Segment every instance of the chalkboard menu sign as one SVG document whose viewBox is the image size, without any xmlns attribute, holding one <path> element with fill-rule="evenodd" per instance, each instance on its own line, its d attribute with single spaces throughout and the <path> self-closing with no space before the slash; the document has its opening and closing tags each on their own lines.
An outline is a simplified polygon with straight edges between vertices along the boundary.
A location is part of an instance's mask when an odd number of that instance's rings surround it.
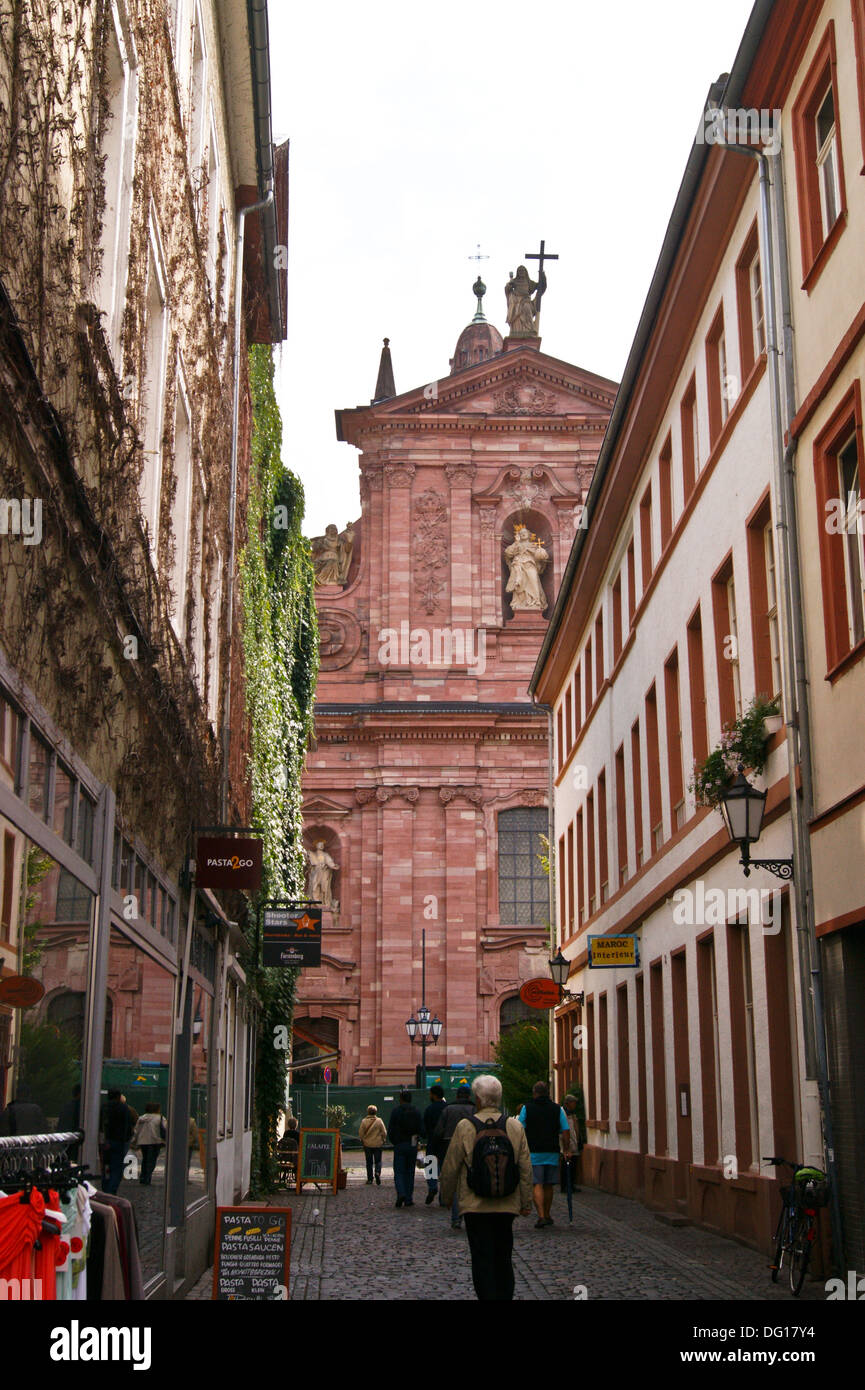
<svg viewBox="0 0 865 1390">
<path fill-rule="evenodd" d="M 332 1185 L 333 1191 L 337 1193 L 340 1149 L 340 1135 L 338 1130 L 314 1129 L 301 1129 L 299 1139 L 299 1154 L 297 1170 L 297 1192 L 301 1191 L 304 1182 L 313 1183 L 320 1185 Z"/>
<path fill-rule="evenodd" d="M 212 1299 L 224 1301 L 283 1301 L 288 1298 L 291 1221 L 291 1209 L 263 1206 L 217 1207 Z"/>
</svg>

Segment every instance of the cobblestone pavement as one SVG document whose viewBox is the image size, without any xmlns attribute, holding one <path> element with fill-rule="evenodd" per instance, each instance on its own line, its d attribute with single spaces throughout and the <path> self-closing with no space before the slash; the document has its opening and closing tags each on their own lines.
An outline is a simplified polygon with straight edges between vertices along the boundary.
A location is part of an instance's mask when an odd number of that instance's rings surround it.
<svg viewBox="0 0 865 1390">
<path fill-rule="evenodd" d="M 694 1226 L 667 1226 L 639 1203 L 586 1187 L 574 1196 L 574 1222 L 569 1224 L 565 1197 L 557 1193 L 553 1205 L 554 1226 L 535 1231 L 533 1218 L 516 1218 L 514 1260 L 517 1300 L 574 1300 L 576 1286 L 584 1286 L 586 1300 L 774 1300 L 795 1304 L 784 1275 L 777 1286 L 771 1283 L 765 1256 Z M 306 1189 L 302 1195 L 280 1194 L 271 1202 L 292 1207 L 291 1298 L 297 1300 L 474 1300 L 465 1232 L 452 1230 L 447 1212 L 436 1203 L 425 1207 L 426 1184 L 421 1178 L 415 1185 L 415 1206 L 396 1210 L 392 1168 L 383 1167 L 381 1187 L 368 1187 L 357 1156 L 350 1154 L 348 1188 L 336 1195 Z M 808 1281 L 797 1302 L 825 1299 L 823 1281 Z M 210 1299 L 212 1274 L 207 1272 L 187 1297 Z"/>
</svg>

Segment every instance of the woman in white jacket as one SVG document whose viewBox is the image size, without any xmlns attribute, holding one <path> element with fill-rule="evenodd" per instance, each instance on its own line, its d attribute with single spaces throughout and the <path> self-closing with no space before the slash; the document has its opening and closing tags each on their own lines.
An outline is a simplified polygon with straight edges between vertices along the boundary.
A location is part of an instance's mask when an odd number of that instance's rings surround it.
<svg viewBox="0 0 865 1390">
<path fill-rule="evenodd" d="M 166 1134 L 166 1124 L 158 1102 L 149 1102 L 145 1107 L 145 1111 L 137 1120 L 129 1146 L 141 1152 L 141 1171 L 139 1180 L 141 1185 L 150 1185 L 161 1147 L 165 1144 Z"/>
</svg>

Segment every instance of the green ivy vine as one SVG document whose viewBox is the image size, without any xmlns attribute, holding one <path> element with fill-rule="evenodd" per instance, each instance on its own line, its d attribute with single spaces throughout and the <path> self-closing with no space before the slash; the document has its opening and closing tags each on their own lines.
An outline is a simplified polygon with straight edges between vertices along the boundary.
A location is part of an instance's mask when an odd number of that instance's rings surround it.
<svg viewBox="0 0 865 1390">
<path fill-rule="evenodd" d="M 313 569 L 308 545 L 303 536 L 304 493 L 301 483 L 281 462 L 282 426 L 274 390 L 274 364 L 270 347 L 253 346 L 248 353 L 253 416 L 252 457 L 247 516 L 249 538 L 240 562 L 247 711 L 250 724 L 250 771 L 253 823 L 263 831 L 263 899 L 303 896 L 304 875 L 301 780 L 305 754 L 313 722 L 313 704 L 319 657 Z M 278 1027 L 291 1027 L 296 971 L 261 967 L 254 953 L 248 974 L 259 1005 L 252 1169 L 253 1191 L 264 1192 L 276 1186 L 276 1127 L 285 1094 L 287 1052 L 274 1045 Z M 247 929 L 251 947 L 255 939 L 255 921 Z"/>
</svg>

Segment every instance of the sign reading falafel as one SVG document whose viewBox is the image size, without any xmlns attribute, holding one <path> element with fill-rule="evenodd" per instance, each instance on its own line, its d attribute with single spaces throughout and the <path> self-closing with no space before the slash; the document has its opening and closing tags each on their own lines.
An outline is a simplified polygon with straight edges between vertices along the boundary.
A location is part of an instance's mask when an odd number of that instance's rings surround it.
<svg viewBox="0 0 865 1390">
<path fill-rule="evenodd" d="M 218 1207 L 216 1215 L 216 1225 L 212 1300 L 224 1301 L 283 1301 L 288 1298 L 291 1221 L 291 1209 L 262 1206 L 243 1206 L 239 1207 Z"/>
<path fill-rule="evenodd" d="M 299 904 L 268 902 L 262 907 L 262 927 L 263 965 L 268 966 L 321 966 L 322 911 L 320 907 Z"/>
<path fill-rule="evenodd" d="M 262 882 L 262 840 L 222 836 L 218 837 L 198 837 L 196 853 L 196 885 L 201 888 L 221 888 L 259 890 Z"/>
</svg>

